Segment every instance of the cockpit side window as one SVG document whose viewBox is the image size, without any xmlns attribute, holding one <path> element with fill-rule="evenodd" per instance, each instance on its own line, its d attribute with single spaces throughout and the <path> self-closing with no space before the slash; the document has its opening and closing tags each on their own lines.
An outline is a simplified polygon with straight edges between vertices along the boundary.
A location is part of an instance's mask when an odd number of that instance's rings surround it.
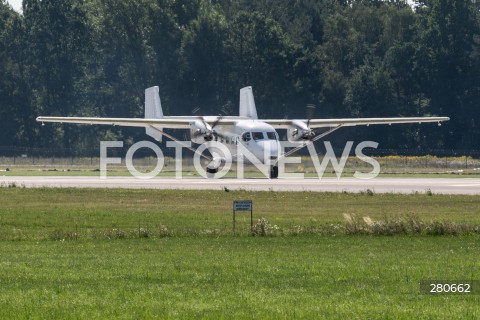
<svg viewBox="0 0 480 320">
<path fill-rule="evenodd" d="M 276 133 L 274 132 L 267 132 L 267 138 L 270 140 L 277 140 Z"/>
<path fill-rule="evenodd" d="M 264 139 L 264 135 L 263 132 L 252 132 L 252 137 L 255 141 L 259 140 L 263 140 Z"/>
<path fill-rule="evenodd" d="M 250 132 L 246 132 L 242 134 L 242 140 L 245 141 L 249 141 L 251 140 L 251 136 Z"/>
</svg>

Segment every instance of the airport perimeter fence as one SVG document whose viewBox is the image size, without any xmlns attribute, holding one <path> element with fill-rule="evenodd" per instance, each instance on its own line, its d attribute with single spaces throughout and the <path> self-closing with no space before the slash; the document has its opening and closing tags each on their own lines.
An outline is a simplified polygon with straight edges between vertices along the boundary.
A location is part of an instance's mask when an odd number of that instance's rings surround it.
<svg viewBox="0 0 480 320">
<path fill-rule="evenodd" d="M 0 147 L 0 166 L 70 166 L 93 167 L 99 167 L 100 163 L 100 148 L 77 149 L 63 148 L 34 148 L 12 147 Z M 137 162 L 144 166 L 154 165 L 157 163 L 156 154 L 151 150 L 143 148 L 136 151 L 133 156 L 134 162 Z M 108 157 L 120 157 L 124 161 L 129 147 L 119 148 L 108 148 Z M 165 164 L 171 160 L 174 161 L 175 152 L 164 152 L 165 158 Z"/>
<path fill-rule="evenodd" d="M 442 172 L 471 170 L 480 172 L 480 150 L 455 150 L 437 149 L 425 150 L 403 149 L 364 149 L 363 151 L 366 155 L 375 159 L 379 162 L 382 172 L 406 172 L 412 169 L 422 172 Z M 94 170 L 100 167 L 100 153 L 99 148 L 82 149 L 54 148 L 33 148 L 11 147 L 0 147 L 0 170 L 17 167 L 56 168 L 85 168 Z M 135 166 L 148 168 L 157 166 L 157 159 L 155 153 L 147 148 L 141 148 L 134 153 L 133 162 Z M 305 151 L 294 156 L 301 157 L 301 164 L 289 165 L 291 171 L 303 171 L 307 172 L 315 170 L 310 156 Z M 166 168 L 173 171 L 175 166 L 175 148 L 162 148 L 165 157 L 164 162 Z M 369 164 L 354 156 L 354 147 L 347 161 L 346 168 L 372 168 Z M 108 157 L 118 157 L 122 159 L 122 164 L 117 166 L 125 166 L 125 158 L 128 147 L 122 148 L 108 148 Z M 193 152 L 183 149 L 183 165 L 187 168 L 193 166 Z M 344 149 L 334 149 L 335 154 L 339 159 Z M 319 154 L 320 161 L 322 161 L 323 154 Z"/>
</svg>

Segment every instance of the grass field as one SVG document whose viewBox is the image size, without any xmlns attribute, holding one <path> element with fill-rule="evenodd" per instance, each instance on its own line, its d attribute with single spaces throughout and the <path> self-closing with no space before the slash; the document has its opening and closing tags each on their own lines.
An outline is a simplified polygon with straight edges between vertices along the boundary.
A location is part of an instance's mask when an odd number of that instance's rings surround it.
<svg viewBox="0 0 480 320">
<path fill-rule="evenodd" d="M 437 221 L 449 224 L 480 225 L 480 197 L 462 196 L 373 194 L 248 192 L 244 191 L 185 191 L 0 188 L 0 319 L 33 318 L 305 318 L 373 319 L 416 318 L 422 319 L 451 318 L 475 319 L 480 317 L 480 295 L 424 295 L 419 293 L 419 281 L 423 279 L 452 280 L 480 280 L 480 234 L 475 232 L 459 236 L 415 234 L 384 236 L 346 233 L 344 213 L 379 220 L 390 220 L 414 215 L 426 224 Z M 255 219 L 266 218 L 271 228 L 270 236 L 250 236 L 248 214 L 238 213 L 238 234 L 231 232 L 231 204 L 234 199 L 253 199 Z"/>
</svg>

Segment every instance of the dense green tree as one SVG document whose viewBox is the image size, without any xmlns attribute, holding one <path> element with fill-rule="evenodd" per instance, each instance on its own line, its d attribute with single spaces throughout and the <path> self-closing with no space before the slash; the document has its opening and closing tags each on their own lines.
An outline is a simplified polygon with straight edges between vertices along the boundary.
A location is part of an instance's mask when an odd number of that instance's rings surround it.
<svg viewBox="0 0 480 320">
<path fill-rule="evenodd" d="M 220 0 L 219 3 L 224 10 L 228 18 L 232 19 L 241 11 L 254 11 L 277 22 L 288 35 L 294 43 L 310 47 L 320 42 L 322 38 L 324 12 L 331 8 L 336 6 L 335 0 L 324 1 L 306 0 L 299 0 L 295 1 L 285 0 L 242 0 L 236 1 L 224 0 Z"/>
<path fill-rule="evenodd" d="M 28 92 L 32 109 L 35 114 L 68 115 L 78 114 L 78 109 L 75 90 L 75 83 L 82 75 L 82 66 L 89 47 L 89 39 L 86 16 L 83 6 L 83 1 L 77 0 L 70 0 L 59 2 L 51 0 L 27 0 L 23 1 L 25 60 L 27 66 L 25 74 L 29 88 Z M 49 126 L 40 131 L 41 140 L 37 143 L 51 146 L 69 146 L 75 138 L 76 128 L 55 126 Z M 34 127 L 36 123 L 32 121 L 29 126 Z"/>
<path fill-rule="evenodd" d="M 84 69 L 86 76 L 77 85 L 81 94 L 84 115 L 95 115 L 117 117 L 143 117 L 144 113 L 143 104 L 143 93 L 145 88 L 155 85 L 160 85 L 162 92 L 173 92 L 176 84 L 175 78 L 177 71 L 177 49 L 180 35 L 172 12 L 167 1 L 122 1 L 103 0 L 87 2 L 92 49 Z M 143 138 L 143 131 L 129 128 L 116 128 L 98 127 L 88 129 L 87 139 L 84 143 L 101 140 L 122 137 L 132 143 L 135 138 Z M 170 106 L 169 100 L 170 96 L 162 94 L 164 105 Z"/>
<path fill-rule="evenodd" d="M 23 14 L 15 13 L 4 0 L 0 1 L 0 146 L 14 145 L 57 148 L 70 147 L 76 150 L 97 144 L 99 140 L 121 138 L 129 143 L 145 138 L 143 130 L 115 127 L 50 125 L 42 127 L 34 121 L 37 115 L 143 117 L 143 93 L 145 88 L 159 84 L 165 113 L 169 115 L 188 115 L 199 105 L 203 114 L 237 113 L 238 89 L 247 85 L 253 86 L 259 115 L 263 117 L 304 117 L 306 102 L 318 105 L 316 117 L 414 116 L 433 115 L 451 116 L 452 120 L 439 130 L 433 126 L 354 128 L 347 132 L 350 138 L 377 140 L 382 148 L 406 147 L 435 148 L 477 148 L 480 135 L 480 3 L 454 0 L 418 0 L 414 9 L 401 0 L 258 0 L 124 0 L 23 0 Z"/>
<path fill-rule="evenodd" d="M 417 9 L 418 21 L 418 34 L 415 71 L 417 72 L 422 90 L 428 98 L 432 113 L 450 116 L 452 120 L 447 124 L 448 130 L 442 130 L 437 140 L 440 146 L 454 147 L 472 145 L 472 133 L 479 132 L 475 129 L 475 123 L 480 121 L 479 106 L 478 84 L 480 79 L 480 71 L 478 67 L 478 58 L 473 54 L 478 46 L 474 39 L 480 35 L 478 11 L 471 1 L 441 0 L 424 1 Z"/>
<path fill-rule="evenodd" d="M 278 23 L 256 12 L 245 12 L 241 11 L 231 20 L 227 48 L 229 55 L 229 63 L 232 69 L 231 79 L 233 88 L 240 88 L 247 85 L 253 86 L 255 91 L 255 98 L 258 105 L 263 106 L 258 111 L 261 116 L 272 114 L 281 115 L 290 111 L 290 103 L 293 93 L 293 66 L 295 54 L 295 48 Z"/>
<path fill-rule="evenodd" d="M 0 137 L 0 145 L 12 145 L 23 139 L 28 141 L 29 137 L 25 135 L 23 122 L 25 115 L 25 109 L 29 106 L 23 98 L 22 90 L 21 67 L 17 55 L 18 47 L 18 43 L 15 39 L 15 34 L 17 34 L 20 28 L 20 18 L 18 14 L 14 12 L 4 0 L 0 0 L 0 5 L 0 127 L 2 130 Z"/>
<path fill-rule="evenodd" d="M 228 86 L 229 66 L 227 62 L 226 42 L 227 38 L 227 26 L 225 18 L 209 1 L 202 1 L 197 18 L 191 22 L 183 34 L 180 57 L 182 62 L 182 69 L 181 77 L 184 99 L 182 104 L 187 113 L 196 107 L 200 107 L 203 113 L 215 114 L 220 111 L 220 107 L 229 102 L 227 101 L 229 87 Z"/>
</svg>

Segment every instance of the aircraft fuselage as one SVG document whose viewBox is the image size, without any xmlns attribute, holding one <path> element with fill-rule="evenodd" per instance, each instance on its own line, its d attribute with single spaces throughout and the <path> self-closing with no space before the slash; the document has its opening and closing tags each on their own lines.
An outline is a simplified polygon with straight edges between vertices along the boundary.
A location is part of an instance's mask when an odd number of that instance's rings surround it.
<svg viewBox="0 0 480 320">
<path fill-rule="evenodd" d="M 274 165 L 279 156 L 279 136 L 275 129 L 270 125 L 260 120 L 239 120 L 233 125 L 219 125 L 215 127 L 215 131 L 219 134 L 212 140 L 220 143 L 226 147 L 229 151 L 233 161 L 237 161 L 239 151 L 245 150 L 249 152 L 264 164 L 269 164 Z M 246 160 L 251 160 L 247 155 Z M 209 150 L 212 151 L 210 152 L 219 150 Z"/>
</svg>

